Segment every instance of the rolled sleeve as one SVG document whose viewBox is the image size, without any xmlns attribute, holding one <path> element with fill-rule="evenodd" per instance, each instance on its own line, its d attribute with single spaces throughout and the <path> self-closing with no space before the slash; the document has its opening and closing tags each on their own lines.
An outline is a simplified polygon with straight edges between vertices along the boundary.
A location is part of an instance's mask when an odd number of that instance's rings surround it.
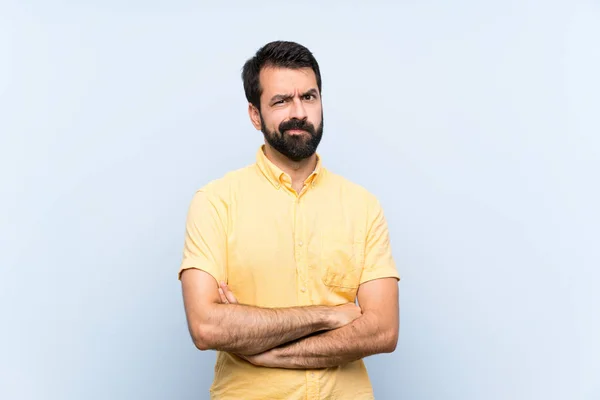
<svg viewBox="0 0 600 400">
<path fill-rule="evenodd" d="M 375 279 L 391 277 L 401 280 L 392 253 L 387 221 L 382 208 L 379 202 L 375 201 L 370 213 L 372 216 L 366 240 L 364 264 L 360 282 L 361 284 Z"/>
<path fill-rule="evenodd" d="M 193 268 L 205 271 L 213 276 L 217 282 L 227 281 L 226 264 L 226 245 L 227 241 L 226 224 L 226 209 L 222 203 L 214 199 L 206 191 L 200 190 L 194 194 L 187 215 L 184 244 L 183 257 L 178 274 L 179 280 L 184 270 Z"/>
</svg>

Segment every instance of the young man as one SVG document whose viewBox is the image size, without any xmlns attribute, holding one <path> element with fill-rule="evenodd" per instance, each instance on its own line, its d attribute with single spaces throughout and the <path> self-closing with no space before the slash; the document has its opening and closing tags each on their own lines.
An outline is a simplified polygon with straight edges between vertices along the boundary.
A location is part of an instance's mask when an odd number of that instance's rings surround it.
<svg viewBox="0 0 600 400">
<path fill-rule="evenodd" d="M 398 274 L 392 257 L 386 220 L 378 200 L 363 188 L 327 170 L 316 152 L 323 130 L 320 69 L 310 50 L 294 42 L 272 42 L 261 48 L 244 66 L 242 74 L 250 119 L 255 128 L 263 132 L 265 144 L 258 149 L 255 163 L 211 182 L 195 193 L 187 216 L 184 255 L 179 272 L 190 333 L 198 349 L 218 351 L 211 394 L 212 399 L 373 399 L 373 391 L 362 359 L 370 355 L 395 351 L 399 330 Z"/>
</svg>

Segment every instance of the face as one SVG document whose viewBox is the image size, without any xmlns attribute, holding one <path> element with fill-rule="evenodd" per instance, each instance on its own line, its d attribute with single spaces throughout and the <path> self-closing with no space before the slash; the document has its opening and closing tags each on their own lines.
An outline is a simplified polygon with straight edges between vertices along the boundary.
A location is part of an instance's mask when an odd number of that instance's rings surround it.
<svg viewBox="0 0 600 400">
<path fill-rule="evenodd" d="M 278 68 L 262 68 L 259 78 L 262 90 L 260 112 L 251 106 L 250 116 L 255 127 L 263 132 L 266 141 L 269 145 L 292 161 L 300 161 L 314 155 L 322 137 L 323 127 L 323 118 L 321 98 L 318 90 L 315 73 L 309 68 L 298 69 Z"/>
</svg>

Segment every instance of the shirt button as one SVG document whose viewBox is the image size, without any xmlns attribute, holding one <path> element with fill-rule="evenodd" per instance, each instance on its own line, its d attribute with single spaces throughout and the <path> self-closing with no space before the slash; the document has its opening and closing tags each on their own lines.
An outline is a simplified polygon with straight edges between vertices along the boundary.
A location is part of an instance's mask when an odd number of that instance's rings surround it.
<svg viewBox="0 0 600 400">
<path fill-rule="evenodd" d="M 303 246 L 303 242 L 300 240 L 298 243 L 299 246 Z"/>
<path fill-rule="evenodd" d="M 306 287 L 302 287 L 300 290 L 303 292 L 306 292 Z"/>
</svg>

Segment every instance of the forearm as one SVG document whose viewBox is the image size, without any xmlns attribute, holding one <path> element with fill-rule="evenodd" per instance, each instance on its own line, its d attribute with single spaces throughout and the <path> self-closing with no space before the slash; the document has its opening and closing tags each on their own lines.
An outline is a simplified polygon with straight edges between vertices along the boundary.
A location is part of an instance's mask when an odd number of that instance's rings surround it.
<svg viewBox="0 0 600 400">
<path fill-rule="evenodd" d="M 200 348 L 219 350 L 245 355 L 250 355 L 260 353 L 286 343 L 322 330 L 332 329 L 332 307 L 317 306 L 282 308 L 262 308 L 237 304 L 214 304 L 207 312 L 203 322 L 198 328 L 198 336 L 201 344 Z"/>
<path fill-rule="evenodd" d="M 372 313 L 365 313 L 359 318 L 344 327 L 326 332 L 299 340 L 272 350 L 273 367 L 296 369 L 305 369 L 333 367 L 357 360 L 375 354 L 394 351 L 397 338 L 397 331 L 390 329 L 383 329 L 376 315 Z"/>
</svg>

